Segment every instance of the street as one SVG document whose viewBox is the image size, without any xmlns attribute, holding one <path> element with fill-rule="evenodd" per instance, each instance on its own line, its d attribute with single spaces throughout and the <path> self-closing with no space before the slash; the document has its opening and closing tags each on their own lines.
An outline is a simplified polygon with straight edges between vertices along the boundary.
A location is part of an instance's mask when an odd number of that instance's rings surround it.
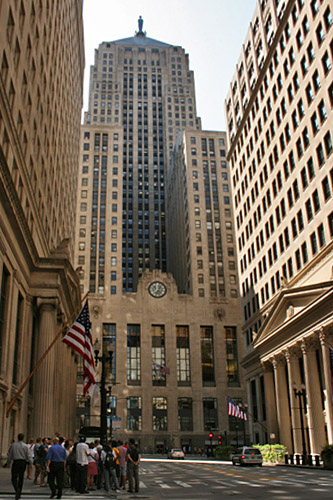
<svg viewBox="0 0 333 500">
<path fill-rule="evenodd" d="M 117 495 L 113 494 L 110 498 L 127 499 L 131 498 L 158 500 L 164 499 L 173 500 L 191 500 L 211 498 L 216 499 L 223 498 L 256 499 L 283 500 L 300 499 L 305 500 L 332 499 L 333 475 L 331 471 L 321 469 L 278 466 L 248 467 L 233 466 L 229 463 L 222 463 L 211 461 L 201 462 L 197 460 L 169 461 L 162 459 L 143 459 L 140 468 L 140 493 L 121 492 Z M 22 498 L 39 499 L 50 497 L 49 489 L 32 485 L 31 481 L 25 480 Z M 86 495 L 80 495 L 66 489 L 62 498 L 100 500 L 107 497 L 106 493 L 101 490 L 92 492 Z M 6 489 L 3 488 L 5 478 L 1 476 L 0 499 L 13 498 L 8 471 Z"/>
</svg>

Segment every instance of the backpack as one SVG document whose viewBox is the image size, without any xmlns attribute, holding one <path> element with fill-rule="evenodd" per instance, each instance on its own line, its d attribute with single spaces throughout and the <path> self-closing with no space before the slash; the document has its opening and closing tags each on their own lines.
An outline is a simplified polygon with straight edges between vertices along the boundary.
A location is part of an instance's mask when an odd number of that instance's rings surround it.
<svg viewBox="0 0 333 500">
<path fill-rule="evenodd" d="M 116 460 L 113 454 L 113 450 L 107 450 L 106 453 L 105 461 L 104 463 L 106 468 L 111 469 L 116 468 Z"/>
<path fill-rule="evenodd" d="M 139 453 L 137 447 L 134 446 L 129 449 L 129 454 L 133 462 L 137 462 L 139 457 Z"/>
<path fill-rule="evenodd" d="M 46 456 L 45 449 L 47 448 L 44 444 L 40 445 L 37 451 L 37 458 L 41 461 L 46 461 Z"/>
</svg>

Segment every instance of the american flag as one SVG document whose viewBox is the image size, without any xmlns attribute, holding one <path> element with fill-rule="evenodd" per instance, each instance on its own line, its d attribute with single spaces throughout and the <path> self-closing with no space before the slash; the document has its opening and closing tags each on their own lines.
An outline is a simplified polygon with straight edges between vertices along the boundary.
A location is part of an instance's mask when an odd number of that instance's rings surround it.
<svg viewBox="0 0 333 500">
<path fill-rule="evenodd" d="M 153 362 L 154 371 L 155 370 L 157 370 L 161 372 L 161 373 L 170 374 L 170 368 L 167 367 L 163 365 L 161 365 L 155 362 Z"/>
<path fill-rule="evenodd" d="M 245 420 L 246 422 L 248 419 L 247 414 L 228 396 L 228 415 Z"/>
<path fill-rule="evenodd" d="M 92 342 L 91 325 L 89 313 L 88 301 L 87 299 L 77 318 L 65 336 L 62 341 L 81 355 L 83 359 L 84 373 L 84 383 L 83 392 L 84 396 L 88 393 L 92 394 L 94 387 L 96 383 L 95 368 Z"/>
</svg>

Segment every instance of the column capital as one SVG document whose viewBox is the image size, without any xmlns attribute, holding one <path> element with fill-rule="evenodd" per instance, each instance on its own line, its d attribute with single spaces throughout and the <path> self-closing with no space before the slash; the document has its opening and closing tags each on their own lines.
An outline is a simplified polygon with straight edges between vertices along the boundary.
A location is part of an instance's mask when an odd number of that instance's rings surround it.
<svg viewBox="0 0 333 500">
<path fill-rule="evenodd" d="M 57 308 L 59 304 L 59 299 L 56 297 L 37 297 L 36 306 L 37 304 L 38 309 L 44 308 L 48 308 L 53 309 Z"/>
<path fill-rule="evenodd" d="M 299 359 L 302 355 L 302 352 L 300 346 L 296 345 L 293 345 L 283 350 L 283 353 L 286 359 L 287 363 L 288 363 L 293 360 Z"/>
<path fill-rule="evenodd" d="M 313 336 L 308 337 L 301 340 L 300 342 L 300 346 L 303 355 L 307 354 L 308 352 L 315 351 L 319 346 L 318 337 L 317 337 L 313 335 Z"/>
<path fill-rule="evenodd" d="M 271 359 L 266 361 L 261 361 L 261 367 L 264 373 L 272 373 L 273 371 L 273 367 Z"/>
<path fill-rule="evenodd" d="M 275 369 L 282 366 L 285 366 L 286 362 L 286 358 L 281 354 L 277 355 L 272 358 L 272 364 L 274 368 Z"/>
</svg>

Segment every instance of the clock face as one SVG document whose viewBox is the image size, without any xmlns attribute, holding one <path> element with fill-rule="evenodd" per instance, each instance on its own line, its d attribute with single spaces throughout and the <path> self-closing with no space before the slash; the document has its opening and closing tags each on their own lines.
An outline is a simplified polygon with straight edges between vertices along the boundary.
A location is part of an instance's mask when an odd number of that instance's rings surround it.
<svg viewBox="0 0 333 500">
<path fill-rule="evenodd" d="M 161 282 L 157 281 L 150 283 L 148 290 L 151 295 L 152 296 L 156 298 L 161 298 L 165 295 L 167 291 L 166 286 Z"/>
</svg>

